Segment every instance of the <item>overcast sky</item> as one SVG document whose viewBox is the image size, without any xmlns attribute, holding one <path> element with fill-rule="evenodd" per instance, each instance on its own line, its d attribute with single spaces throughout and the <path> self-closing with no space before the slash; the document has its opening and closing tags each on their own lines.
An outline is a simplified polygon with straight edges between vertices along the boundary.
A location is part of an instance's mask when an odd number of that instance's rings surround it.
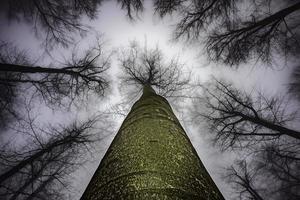
<svg viewBox="0 0 300 200">
<path fill-rule="evenodd" d="M 257 89 L 269 92 L 271 95 L 285 91 L 291 69 L 280 67 L 282 63 L 275 64 L 272 69 L 261 66 L 258 66 L 253 63 L 242 66 L 237 70 L 233 70 L 208 61 L 200 43 L 192 45 L 188 45 L 183 42 L 172 42 L 171 40 L 173 25 L 176 21 L 176 16 L 171 17 L 167 17 L 162 20 L 157 16 L 153 16 L 153 12 L 150 1 L 145 1 L 145 12 L 140 15 L 140 18 L 133 22 L 126 18 L 125 11 L 120 10 L 119 6 L 112 2 L 105 2 L 100 8 L 100 13 L 95 21 L 82 20 L 93 29 L 87 36 L 82 39 L 78 38 L 80 49 L 84 49 L 92 45 L 96 34 L 102 34 L 102 37 L 105 42 L 107 50 L 118 50 L 127 46 L 131 40 L 136 40 L 143 44 L 147 43 L 148 47 L 153 47 L 158 46 L 167 58 L 175 56 L 180 56 L 180 62 L 185 64 L 184 72 L 192 71 L 193 76 L 193 80 L 208 81 L 212 75 L 223 77 L 234 82 L 239 87 L 249 90 Z M 234 155 L 229 153 L 221 154 L 217 149 L 212 147 L 203 137 L 206 130 L 204 124 L 196 127 L 181 118 L 189 113 L 183 114 L 178 114 L 178 117 L 182 122 L 190 138 L 202 161 L 213 178 L 226 199 L 230 199 L 230 189 L 225 182 L 222 181 L 222 169 L 230 164 L 234 158 Z M 0 36 L 2 41 L 10 41 L 21 49 L 27 49 L 31 58 L 36 60 L 40 64 L 53 62 L 51 59 L 63 60 L 64 56 L 67 57 L 71 51 L 63 48 L 56 47 L 51 53 L 52 58 L 42 51 L 41 41 L 36 38 L 30 26 L 23 22 L 7 22 L 1 15 L 0 26 Z M 99 145 L 99 153 L 91 163 L 87 163 L 84 167 L 75 173 L 73 182 L 76 188 L 75 196 L 80 197 L 94 172 L 118 128 L 121 124 L 122 120 L 118 119 L 115 132 L 104 140 Z M 113 95 L 110 96 L 110 103 L 105 105 L 93 105 L 95 110 L 108 108 L 113 102 L 117 102 L 122 98 L 116 91 L 117 85 L 113 85 L 115 88 Z M 64 114 L 60 113 L 62 117 L 54 118 L 50 110 L 45 108 L 41 113 L 44 121 L 58 121 L 64 118 Z M 117 80 L 119 66 L 116 54 L 113 58 L 111 73 L 113 80 Z M 88 114 L 83 111 L 80 117 L 83 118 Z M 176 107 L 173 107 L 176 113 Z"/>
</svg>

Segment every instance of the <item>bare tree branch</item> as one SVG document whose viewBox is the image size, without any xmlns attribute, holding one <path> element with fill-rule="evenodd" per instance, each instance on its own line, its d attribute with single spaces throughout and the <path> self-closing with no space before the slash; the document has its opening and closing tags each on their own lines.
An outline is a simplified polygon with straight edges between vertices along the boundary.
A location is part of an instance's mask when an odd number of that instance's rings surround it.
<svg viewBox="0 0 300 200">
<path fill-rule="evenodd" d="M 23 1 L 13 0 L 7 0 L 2 2 L 3 9 L 10 20 L 18 19 L 24 19 L 32 24 L 33 27 L 37 36 L 41 36 L 41 32 L 46 34 L 42 36 L 45 41 L 47 47 L 52 47 L 54 43 L 59 43 L 65 46 L 73 42 L 73 37 L 72 39 L 71 33 L 77 32 L 83 34 L 86 30 L 85 26 L 80 22 L 80 18 L 84 15 L 88 16 L 90 19 L 94 19 L 97 15 L 97 11 L 98 6 L 102 3 L 102 0 L 72 0 L 68 1 L 52 0 L 27 0 Z"/>
<path fill-rule="evenodd" d="M 154 0 L 154 6 L 155 12 L 156 12 L 161 16 L 159 17 L 163 17 L 168 14 L 172 14 L 173 12 L 181 10 L 184 3 L 188 1 L 186 0 Z"/>
<path fill-rule="evenodd" d="M 255 182 L 254 179 L 258 172 L 253 170 L 254 169 L 249 169 L 249 167 L 246 161 L 242 161 L 238 163 L 238 169 L 234 168 L 233 166 L 227 169 L 227 173 L 226 178 L 228 182 L 229 183 L 233 185 L 236 192 L 239 196 L 239 199 L 263 200 L 266 199 L 262 197 L 258 189 L 254 186 Z"/>
<path fill-rule="evenodd" d="M 6 72 L 1 72 L 0 75 L 0 128 L 5 129 L 8 123 L 13 120 L 18 118 L 18 113 L 15 108 L 19 101 L 18 95 L 20 91 L 18 87 L 17 88 L 18 83 L 9 83 L 5 81 L 2 81 L 2 79 L 16 79 L 20 75 L 14 73 Z M 25 51 L 20 51 L 15 47 L 8 43 L 0 42 L 0 63 L 14 63 L 20 65 L 29 65 L 30 63 L 28 59 Z"/>
<path fill-rule="evenodd" d="M 64 99 L 69 99 L 69 104 L 71 104 L 77 97 L 86 98 L 91 91 L 103 97 L 105 91 L 108 87 L 108 82 L 105 73 L 110 68 L 110 55 L 106 56 L 102 48 L 102 46 L 99 42 L 97 47 L 92 48 L 85 52 L 83 56 L 78 58 L 74 53 L 71 59 L 66 65 L 66 67 L 43 67 L 27 65 L 22 65 L 6 62 L 5 61 L 0 63 L 0 70 L 3 74 L 0 78 L 0 84 L 8 90 L 12 90 L 16 87 L 25 86 L 35 89 L 33 93 L 40 95 L 46 103 L 61 105 Z"/>
<path fill-rule="evenodd" d="M 132 14 L 134 13 L 132 12 L 135 12 L 137 16 L 138 12 L 139 12 L 144 10 L 143 3 L 143 1 L 141 0 L 117 0 L 118 3 L 121 4 L 121 8 L 126 10 L 127 11 L 127 15 L 129 18 L 129 19 L 133 20 L 133 18 L 134 18 Z"/>
<path fill-rule="evenodd" d="M 144 85 L 149 85 L 156 89 L 158 93 L 165 97 L 175 97 L 179 94 L 183 92 L 186 88 L 189 82 L 189 78 L 184 76 L 180 69 L 182 66 L 179 64 L 178 59 L 173 59 L 168 63 L 164 61 L 163 56 L 161 52 L 158 48 L 154 49 L 141 48 L 141 47 L 133 43 L 128 51 L 124 51 L 120 58 L 121 66 L 123 70 L 124 74 L 121 78 L 122 80 L 122 85 L 131 86 L 135 87 L 135 91 L 138 91 L 142 89 Z"/>
<path fill-rule="evenodd" d="M 1 148 L 0 157 L 1 168 L 0 183 L 0 197 L 7 199 L 31 199 L 35 198 L 48 199 L 64 199 L 63 194 L 59 192 L 59 187 L 68 187 L 67 179 L 71 173 L 79 167 L 83 163 L 87 153 L 92 148 L 94 143 L 100 139 L 99 128 L 96 133 L 96 126 L 101 126 L 109 128 L 104 117 L 100 115 L 87 120 L 82 123 L 75 122 L 68 126 L 61 125 L 57 127 L 40 128 L 36 126 L 34 119 L 30 118 L 21 122 L 23 126 L 14 130 L 22 134 L 27 134 L 33 140 L 23 148 L 19 148 L 15 150 L 11 147 L 6 146 Z M 99 122 L 104 123 L 99 125 Z"/>
<path fill-rule="evenodd" d="M 210 0 L 206 1 L 189 1 L 189 5 L 185 8 L 183 8 L 181 12 L 182 16 L 179 23 L 176 25 L 175 34 L 175 39 L 179 39 L 181 37 L 185 36 L 189 39 L 197 39 L 200 35 L 201 31 L 213 22 L 217 20 L 225 21 L 228 20 L 230 13 L 235 11 L 235 1 L 229 0 Z"/>
<path fill-rule="evenodd" d="M 203 117 L 209 124 L 212 131 L 216 133 L 215 141 L 220 143 L 220 145 L 226 149 L 229 148 L 244 147 L 250 145 L 256 144 L 262 141 L 275 140 L 279 139 L 283 136 L 287 136 L 299 140 L 300 138 L 300 132 L 289 128 L 287 128 L 287 122 L 293 120 L 295 113 L 287 114 L 285 110 L 285 104 L 284 99 L 274 98 L 267 98 L 261 93 L 255 98 L 254 98 L 247 94 L 236 89 L 230 84 L 216 80 L 212 87 L 202 87 L 205 91 L 204 96 L 201 100 L 204 103 L 208 110 L 207 112 L 201 112 L 199 115 Z"/>
<path fill-rule="evenodd" d="M 294 49 L 300 48 L 300 45 L 295 45 L 292 41 L 297 43 L 297 39 L 290 34 L 287 22 L 287 17 L 300 10 L 300 3 L 295 3 L 295 4 L 281 10 L 262 19 L 253 18 L 253 21 L 246 21 L 242 23 L 241 27 L 235 29 L 236 25 L 235 23 L 233 27 L 229 23 L 224 33 L 219 27 L 214 33 L 210 34 L 207 44 L 207 50 L 212 60 L 221 61 L 227 64 L 234 65 L 245 62 L 254 55 L 266 62 L 270 62 L 273 51 L 274 50 L 279 47 L 285 52 L 294 52 Z"/>
<path fill-rule="evenodd" d="M 227 169 L 226 176 L 227 182 L 233 186 L 240 199 L 256 199 L 260 200 L 265 199 L 272 199 L 276 200 L 287 199 L 294 200 L 299 199 L 300 195 L 299 191 L 300 185 L 299 172 L 300 160 L 298 158 L 300 143 L 292 140 L 287 140 L 283 142 L 268 142 L 253 154 L 251 162 L 243 160 L 238 162 L 235 167 L 232 166 Z"/>
</svg>

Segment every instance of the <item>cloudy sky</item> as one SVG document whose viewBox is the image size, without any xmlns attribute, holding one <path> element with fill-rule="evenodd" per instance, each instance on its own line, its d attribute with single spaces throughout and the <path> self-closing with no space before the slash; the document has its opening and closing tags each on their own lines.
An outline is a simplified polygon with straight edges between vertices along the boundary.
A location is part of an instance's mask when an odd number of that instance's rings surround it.
<svg viewBox="0 0 300 200">
<path fill-rule="evenodd" d="M 258 90 L 267 91 L 270 95 L 286 91 L 285 87 L 288 82 L 291 69 L 279 67 L 283 64 L 279 61 L 273 65 L 273 69 L 267 67 L 259 66 L 255 63 L 242 65 L 237 71 L 208 61 L 204 52 L 201 43 L 188 45 L 183 41 L 172 42 L 172 30 L 177 19 L 175 15 L 166 17 L 162 20 L 157 16 L 153 15 L 153 11 L 151 8 L 151 1 L 145 1 L 145 11 L 134 21 L 130 21 L 126 16 L 125 12 L 120 9 L 118 5 L 113 2 L 105 2 L 100 8 L 100 12 L 97 19 L 90 21 L 83 18 L 84 23 L 91 27 L 91 31 L 83 38 L 77 38 L 80 48 L 78 49 L 86 49 L 93 44 L 96 35 L 101 34 L 101 38 L 105 41 L 105 47 L 108 51 L 112 51 L 116 52 L 121 49 L 127 47 L 130 41 L 135 40 L 150 47 L 159 47 L 167 58 L 171 58 L 175 56 L 180 56 L 180 62 L 185 64 L 183 71 L 187 72 L 192 71 L 192 80 L 204 82 L 209 80 L 212 75 L 222 77 L 234 82 L 239 87 L 248 90 Z M 176 112 L 176 107 L 172 106 L 182 122 L 187 132 L 202 161 L 223 194 L 229 200 L 231 190 L 222 179 L 222 169 L 231 163 L 235 155 L 230 153 L 222 154 L 217 149 L 212 147 L 203 136 L 207 131 L 205 125 L 195 126 L 187 120 L 184 120 L 189 113 L 188 105 L 182 105 L 187 108 L 185 113 Z M 2 41 L 10 41 L 21 49 L 26 49 L 29 56 L 36 61 L 39 65 L 51 63 L 55 63 L 54 58 L 61 61 L 70 55 L 70 49 L 56 47 L 50 53 L 51 57 L 43 51 L 41 45 L 41 40 L 36 38 L 33 31 L 29 25 L 22 21 L 17 22 L 15 21 L 7 22 L 1 15 L 0 26 L 0 37 Z M 94 172 L 118 128 L 121 124 L 123 118 L 117 118 L 116 131 L 99 144 L 98 155 L 74 174 L 73 182 L 76 190 L 75 196 L 80 197 Z M 106 103 L 93 104 L 93 109 L 103 110 L 108 108 L 122 99 L 122 97 L 117 90 L 118 84 L 113 84 L 114 89 L 113 94 L 108 97 L 109 101 L 105 101 Z M 63 119 L 66 113 L 59 113 L 62 117 L 56 117 L 54 120 L 52 111 L 45 108 L 40 111 L 42 114 L 42 121 L 58 121 Z M 112 58 L 112 66 L 110 74 L 114 83 L 118 80 L 119 69 L 117 53 Z M 83 118 L 88 115 L 86 111 L 83 111 L 75 117 Z"/>
</svg>

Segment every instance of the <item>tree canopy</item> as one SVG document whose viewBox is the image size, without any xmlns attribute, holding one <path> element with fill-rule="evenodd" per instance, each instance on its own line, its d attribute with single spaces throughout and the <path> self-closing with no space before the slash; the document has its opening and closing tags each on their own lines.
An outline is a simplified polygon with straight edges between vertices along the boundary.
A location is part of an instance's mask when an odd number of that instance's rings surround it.
<svg viewBox="0 0 300 200">
<path fill-rule="evenodd" d="M 123 85 L 127 87 L 133 86 L 135 93 L 141 91 L 144 85 L 149 85 L 156 89 L 159 94 L 165 97 L 174 98 L 182 96 L 181 95 L 187 87 L 188 89 L 189 79 L 188 75 L 185 76 L 181 69 L 182 69 L 182 64 L 179 63 L 178 58 L 172 58 L 168 63 L 166 60 L 162 52 L 157 47 L 153 49 L 147 48 L 147 46 L 143 47 L 139 46 L 136 42 L 132 42 L 129 48 L 125 50 L 120 54 L 119 58 L 121 67 L 123 71 L 123 75 L 121 75 L 122 86 Z"/>
</svg>

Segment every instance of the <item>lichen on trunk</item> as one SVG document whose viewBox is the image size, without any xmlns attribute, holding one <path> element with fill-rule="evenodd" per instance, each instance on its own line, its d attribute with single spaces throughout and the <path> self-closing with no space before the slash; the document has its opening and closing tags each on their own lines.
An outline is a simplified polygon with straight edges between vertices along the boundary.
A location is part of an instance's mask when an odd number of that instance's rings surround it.
<svg viewBox="0 0 300 200">
<path fill-rule="evenodd" d="M 130 112 L 123 123 L 90 182 L 81 199 L 86 200 L 126 199 L 131 200 L 140 199 L 144 200 L 153 199 L 190 199 L 200 199 L 219 200 L 224 199 L 201 162 L 196 152 L 166 99 L 156 94 L 152 87 L 146 85 L 143 90 L 143 94 L 139 100 L 134 104 Z"/>
</svg>

